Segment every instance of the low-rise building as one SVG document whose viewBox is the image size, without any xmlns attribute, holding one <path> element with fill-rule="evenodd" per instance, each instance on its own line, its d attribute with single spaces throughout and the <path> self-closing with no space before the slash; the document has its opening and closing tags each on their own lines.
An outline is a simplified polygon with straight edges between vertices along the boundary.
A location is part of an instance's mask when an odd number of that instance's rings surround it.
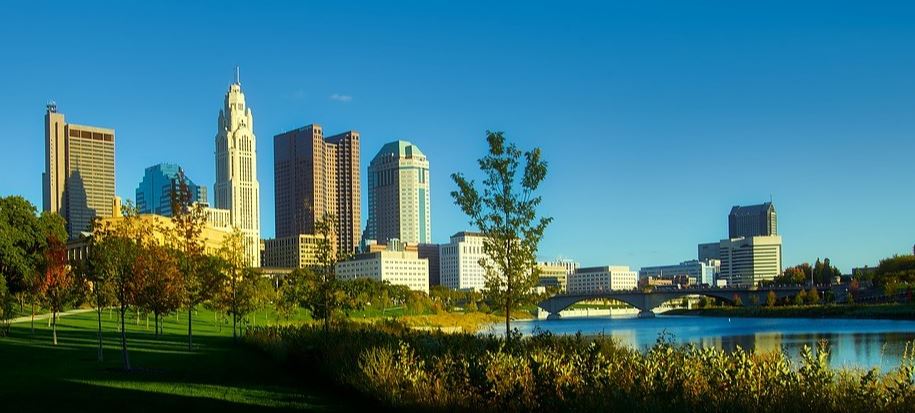
<svg viewBox="0 0 915 413">
<path fill-rule="evenodd" d="M 454 234 L 450 239 L 449 243 L 440 245 L 440 271 L 441 285 L 456 290 L 472 290 L 479 291 L 485 289 L 485 282 L 486 270 L 480 264 L 480 259 L 489 259 L 484 250 L 484 238 L 482 234 L 464 231 Z"/>
<path fill-rule="evenodd" d="M 349 260 L 340 262 L 336 265 L 336 275 L 339 280 L 354 280 L 358 278 L 369 278 L 378 281 L 386 281 L 393 285 L 403 285 L 415 291 L 429 292 L 429 259 L 419 258 L 416 249 L 410 250 L 390 248 L 385 250 L 361 253 Z"/>
<path fill-rule="evenodd" d="M 717 274 L 720 269 L 720 260 L 710 259 L 705 262 L 694 260 L 686 261 L 673 265 L 651 266 L 641 268 L 639 272 L 640 279 L 648 277 L 661 278 L 670 278 L 676 276 L 687 276 L 692 280 L 690 284 L 703 284 L 711 286 L 715 284 L 715 279 Z"/>
<path fill-rule="evenodd" d="M 627 266 L 602 266 L 596 267 L 579 268 L 575 273 L 569 276 L 567 290 L 571 294 L 583 294 L 613 291 L 618 291 L 633 290 L 637 288 L 638 273 L 632 270 Z"/>
<path fill-rule="evenodd" d="M 567 283 L 569 275 L 565 266 L 548 263 L 538 263 L 537 265 L 539 272 L 539 286 L 546 288 L 554 288 L 560 292 L 565 292 L 567 289 Z"/>
<path fill-rule="evenodd" d="M 263 240 L 262 266 L 276 268 L 304 268 L 318 264 L 317 258 L 317 254 L 319 243 L 322 237 L 318 235 L 301 234 L 295 236 Z"/>
<path fill-rule="evenodd" d="M 750 287 L 755 286 L 764 281 L 771 281 L 782 272 L 782 248 L 781 237 L 776 235 L 765 236 L 743 237 L 721 240 L 720 245 L 721 264 L 719 278 L 726 281 L 728 286 L 735 287 Z"/>
<path fill-rule="evenodd" d="M 441 285 L 440 266 L 440 244 L 418 244 L 417 247 L 418 257 L 426 259 L 429 261 L 429 282 L 430 286 Z"/>
</svg>

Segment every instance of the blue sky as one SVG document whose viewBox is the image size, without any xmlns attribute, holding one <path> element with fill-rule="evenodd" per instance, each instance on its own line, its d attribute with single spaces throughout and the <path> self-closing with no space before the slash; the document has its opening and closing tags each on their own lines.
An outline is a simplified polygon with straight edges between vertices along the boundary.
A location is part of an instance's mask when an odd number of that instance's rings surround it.
<svg viewBox="0 0 915 413">
<path fill-rule="evenodd" d="M 145 167 L 164 161 L 181 163 L 193 180 L 212 188 L 214 177 L 213 153 L 217 116 L 235 65 L 241 65 L 242 85 L 255 118 L 263 236 L 274 234 L 272 135 L 310 123 L 322 124 L 327 134 L 353 129 L 361 132 L 363 168 L 385 141 L 411 139 L 431 161 L 433 238 L 440 242 L 469 225 L 450 197 L 452 171 L 476 175 L 476 161 L 485 151 L 484 130 L 501 130 L 522 148 L 541 147 L 551 167 L 543 189 L 543 212 L 555 218 L 541 246 L 542 257 L 570 256 L 585 265 L 626 264 L 636 267 L 679 262 L 696 256 L 696 243 L 719 240 L 727 234 L 726 216 L 731 206 L 775 199 L 787 265 L 827 256 L 844 271 L 910 249 L 915 240 L 915 115 L 915 6 L 901 2 L 630 2 L 578 3 L 417 1 L 400 3 L 276 2 L 144 2 L 66 3 L 18 1 L 4 6 L 0 71 L 0 112 L 4 127 L 0 195 L 21 194 L 40 206 L 43 163 L 42 120 L 45 103 L 53 98 L 70 121 L 117 129 L 117 194 L 132 198 Z"/>
</svg>

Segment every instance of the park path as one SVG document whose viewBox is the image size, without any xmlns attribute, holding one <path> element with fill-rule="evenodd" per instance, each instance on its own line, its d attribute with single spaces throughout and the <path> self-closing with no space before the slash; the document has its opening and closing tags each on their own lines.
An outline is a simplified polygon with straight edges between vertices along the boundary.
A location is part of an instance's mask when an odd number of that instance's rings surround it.
<svg viewBox="0 0 915 413">
<path fill-rule="evenodd" d="M 87 309 L 76 309 L 58 313 L 58 317 L 64 317 L 62 316 L 88 312 L 95 311 L 94 307 Z M 27 322 L 32 320 L 31 314 L 27 316 L 19 317 L 11 319 L 9 323 L 14 323 Z M 37 321 L 47 319 L 51 317 L 51 313 L 47 313 L 45 314 L 36 314 L 34 319 Z"/>
</svg>

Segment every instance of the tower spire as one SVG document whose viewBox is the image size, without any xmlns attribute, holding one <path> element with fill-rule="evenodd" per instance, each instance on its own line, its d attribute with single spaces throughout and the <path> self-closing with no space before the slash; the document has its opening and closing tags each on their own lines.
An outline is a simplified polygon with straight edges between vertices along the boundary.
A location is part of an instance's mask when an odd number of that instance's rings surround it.
<svg viewBox="0 0 915 413">
<path fill-rule="evenodd" d="M 239 85 L 240 85 L 240 70 L 238 65 L 236 65 L 235 70 L 235 83 Z"/>
</svg>

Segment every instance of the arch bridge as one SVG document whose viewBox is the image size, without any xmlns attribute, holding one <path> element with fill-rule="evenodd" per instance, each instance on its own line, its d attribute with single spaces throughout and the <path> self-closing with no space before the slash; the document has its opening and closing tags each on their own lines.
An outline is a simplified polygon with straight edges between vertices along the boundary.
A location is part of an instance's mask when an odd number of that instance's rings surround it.
<svg viewBox="0 0 915 413">
<path fill-rule="evenodd" d="M 562 294 L 551 297 L 539 303 L 538 307 L 549 313 L 548 319 L 555 319 L 560 317 L 559 313 L 576 303 L 583 301 L 611 299 L 631 305 L 640 311 L 639 317 L 653 317 L 653 310 L 666 302 L 691 295 L 698 295 L 719 299 L 733 305 L 738 298 L 744 306 L 765 305 L 770 291 L 774 293 L 778 299 L 795 296 L 805 287 L 801 286 L 783 286 L 785 287 L 757 288 L 706 288 L 658 289 L 648 292 L 638 290 L 616 291 L 607 291 L 577 294 Z M 838 301 L 845 292 L 844 289 L 825 286 L 816 286 L 821 297 L 826 290 L 831 290 Z"/>
</svg>

